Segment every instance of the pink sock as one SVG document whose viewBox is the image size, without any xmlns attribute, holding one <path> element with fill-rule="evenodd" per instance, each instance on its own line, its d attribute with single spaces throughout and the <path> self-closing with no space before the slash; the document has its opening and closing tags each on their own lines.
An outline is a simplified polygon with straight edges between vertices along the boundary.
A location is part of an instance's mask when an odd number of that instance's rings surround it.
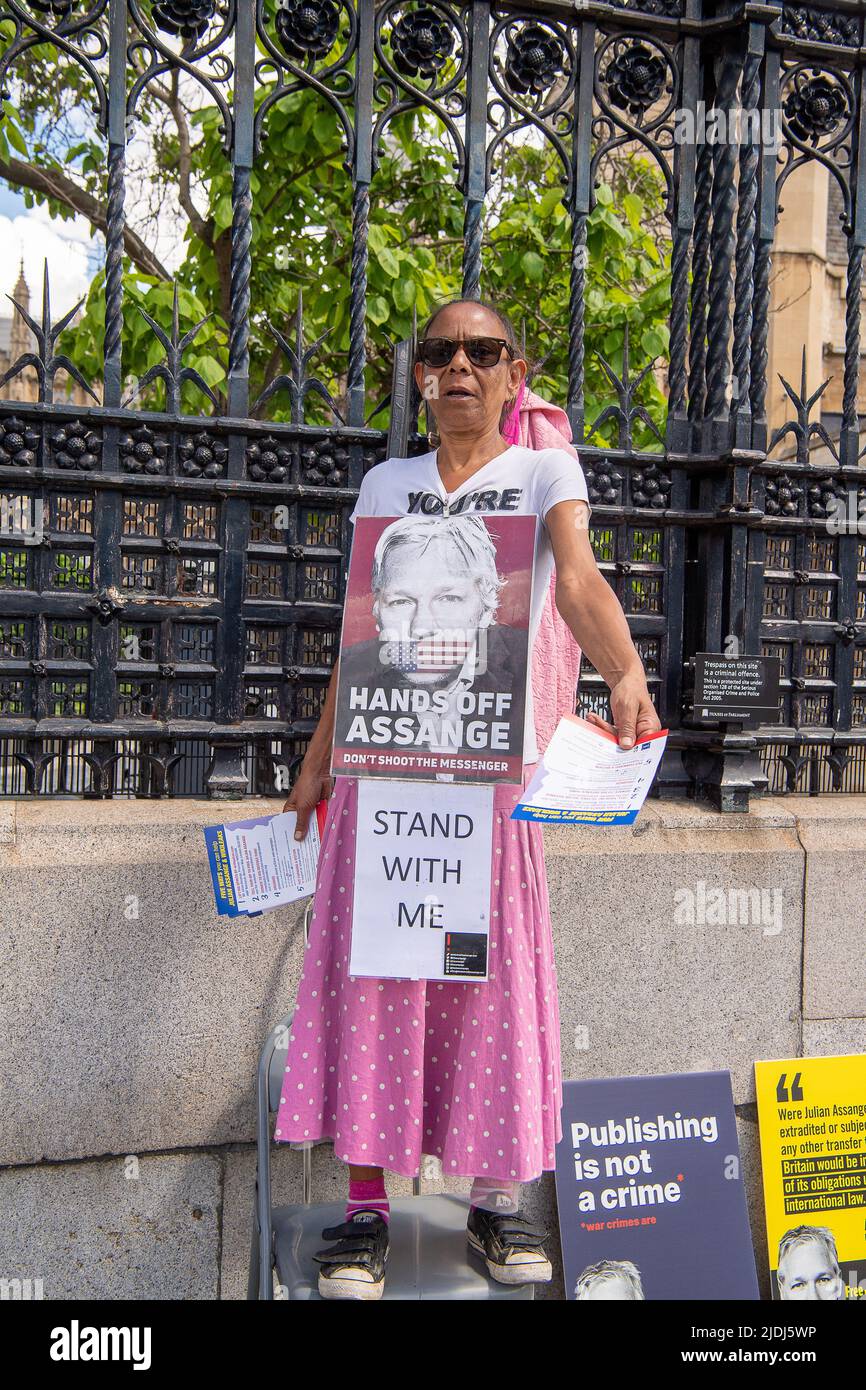
<svg viewBox="0 0 866 1390">
<path fill-rule="evenodd" d="M 480 1207 L 501 1214 L 515 1214 L 519 1208 L 519 1200 L 520 1184 L 516 1182 L 490 1180 L 475 1177 L 470 1194 L 470 1204 L 474 1207 Z"/>
<path fill-rule="evenodd" d="M 349 1180 L 349 1196 L 346 1207 L 346 1219 L 351 1220 L 356 1213 L 363 1210 L 376 1212 L 382 1216 L 387 1223 L 390 1217 L 390 1208 L 384 1182 L 384 1175 L 368 1180 Z"/>
</svg>

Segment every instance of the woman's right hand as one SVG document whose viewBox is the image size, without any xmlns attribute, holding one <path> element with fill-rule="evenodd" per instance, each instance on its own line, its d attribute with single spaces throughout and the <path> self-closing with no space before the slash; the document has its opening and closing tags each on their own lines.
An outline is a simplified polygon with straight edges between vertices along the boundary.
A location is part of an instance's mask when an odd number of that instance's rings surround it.
<svg viewBox="0 0 866 1390">
<path fill-rule="evenodd" d="M 329 774 L 317 772 L 302 765 L 299 775 L 283 808 L 284 812 L 295 811 L 297 815 L 295 838 L 301 840 L 306 837 L 310 816 L 320 801 L 329 799 L 333 791 L 334 780 Z"/>
</svg>

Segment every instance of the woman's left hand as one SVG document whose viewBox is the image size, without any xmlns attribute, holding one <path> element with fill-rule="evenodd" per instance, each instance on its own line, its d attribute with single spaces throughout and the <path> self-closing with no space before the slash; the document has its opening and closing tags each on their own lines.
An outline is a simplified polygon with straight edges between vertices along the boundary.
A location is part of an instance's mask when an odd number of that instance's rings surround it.
<svg viewBox="0 0 866 1390">
<path fill-rule="evenodd" d="M 611 689 L 610 702 L 613 724 L 591 711 L 585 717 L 588 721 L 618 737 L 620 748 L 629 749 L 648 735 L 661 729 L 661 723 L 651 700 L 643 672 L 623 676 Z"/>
</svg>

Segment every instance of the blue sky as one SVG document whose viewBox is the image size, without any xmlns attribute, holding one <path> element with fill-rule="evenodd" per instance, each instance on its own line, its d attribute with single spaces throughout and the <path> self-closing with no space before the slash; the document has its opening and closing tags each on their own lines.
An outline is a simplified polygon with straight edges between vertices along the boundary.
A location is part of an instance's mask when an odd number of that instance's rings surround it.
<svg viewBox="0 0 866 1390">
<path fill-rule="evenodd" d="M 0 183 L 0 215 L 11 219 L 18 215 L 27 215 L 23 195 Z"/>
</svg>

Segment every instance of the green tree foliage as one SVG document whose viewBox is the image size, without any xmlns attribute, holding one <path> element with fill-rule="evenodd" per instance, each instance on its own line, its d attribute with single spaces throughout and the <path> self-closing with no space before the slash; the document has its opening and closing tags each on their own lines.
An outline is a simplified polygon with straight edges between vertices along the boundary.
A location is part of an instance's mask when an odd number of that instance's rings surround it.
<svg viewBox="0 0 866 1390">
<path fill-rule="evenodd" d="M 225 405 L 230 290 L 231 168 L 222 146 L 219 110 L 203 90 L 168 73 L 144 94 L 129 154 L 128 230 L 125 243 L 123 373 L 138 380 L 162 358 L 162 350 L 138 309 L 140 305 L 170 332 L 173 294 L 170 274 L 158 254 L 157 226 L 175 225 L 183 255 L 177 272 L 181 334 L 210 314 L 185 356 Z M 310 365 L 343 409 L 349 333 L 349 279 L 352 256 L 351 192 L 336 114 L 326 101 L 306 87 L 271 106 L 252 178 L 251 402 L 286 365 L 267 322 L 294 343 L 294 313 L 302 293 L 305 345 L 327 335 Z M 445 133 L 431 113 L 419 107 L 389 122 L 371 191 L 367 276 L 367 414 L 389 393 L 392 343 L 411 334 L 413 310 L 422 324 L 434 301 L 460 293 L 464 201 L 454 185 L 454 157 Z M 597 353 L 621 373 L 625 325 L 629 326 L 631 376 L 653 359 L 664 362 L 668 347 L 670 248 L 661 175 L 644 155 L 620 153 L 605 165 L 588 225 L 585 409 L 588 426 L 615 398 Z M 564 404 L 567 388 L 570 224 L 562 199 L 561 167 L 551 146 L 535 136 L 502 146 L 485 214 L 483 296 L 495 298 L 526 331 L 527 356 L 541 366 L 532 384 L 542 395 Z M 5 103 L 0 128 L 0 176 L 61 220 L 82 214 L 104 234 L 106 150 L 92 117 L 92 92 L 82 68 L 47 45 L 32 49 L 16 71 L 14 101 Z M 63 336 L 62 346 L 90 381 L 102 376 L 105 275 L 100 269 L 90 285 L 82 319 Z M 662 432 L 665 398 L 651 372 L 637 394 Z M 213 407 L 191 383 L 184 383 L 183 409 L 208 414 Z M 290 401 L 282 392 L 257 413 L 284 420 L 290 418 Z M 305 403 L 307 421 L 328 421 L 327 406 L 313 393 Z M 164 386 L 155 382 L 138 400 L 143 407 L 160 408 Z M 634 433 L 637 447 L 653 447 L 653 435 L 640 424 Z M 599 443 L 615 443 L 612 423 L 596 436 Z M 386 428 L 386 408 L 370 420 Z M 270 89 L 260 87 L 255 98 L 260 105 Z"/>
</svg>

